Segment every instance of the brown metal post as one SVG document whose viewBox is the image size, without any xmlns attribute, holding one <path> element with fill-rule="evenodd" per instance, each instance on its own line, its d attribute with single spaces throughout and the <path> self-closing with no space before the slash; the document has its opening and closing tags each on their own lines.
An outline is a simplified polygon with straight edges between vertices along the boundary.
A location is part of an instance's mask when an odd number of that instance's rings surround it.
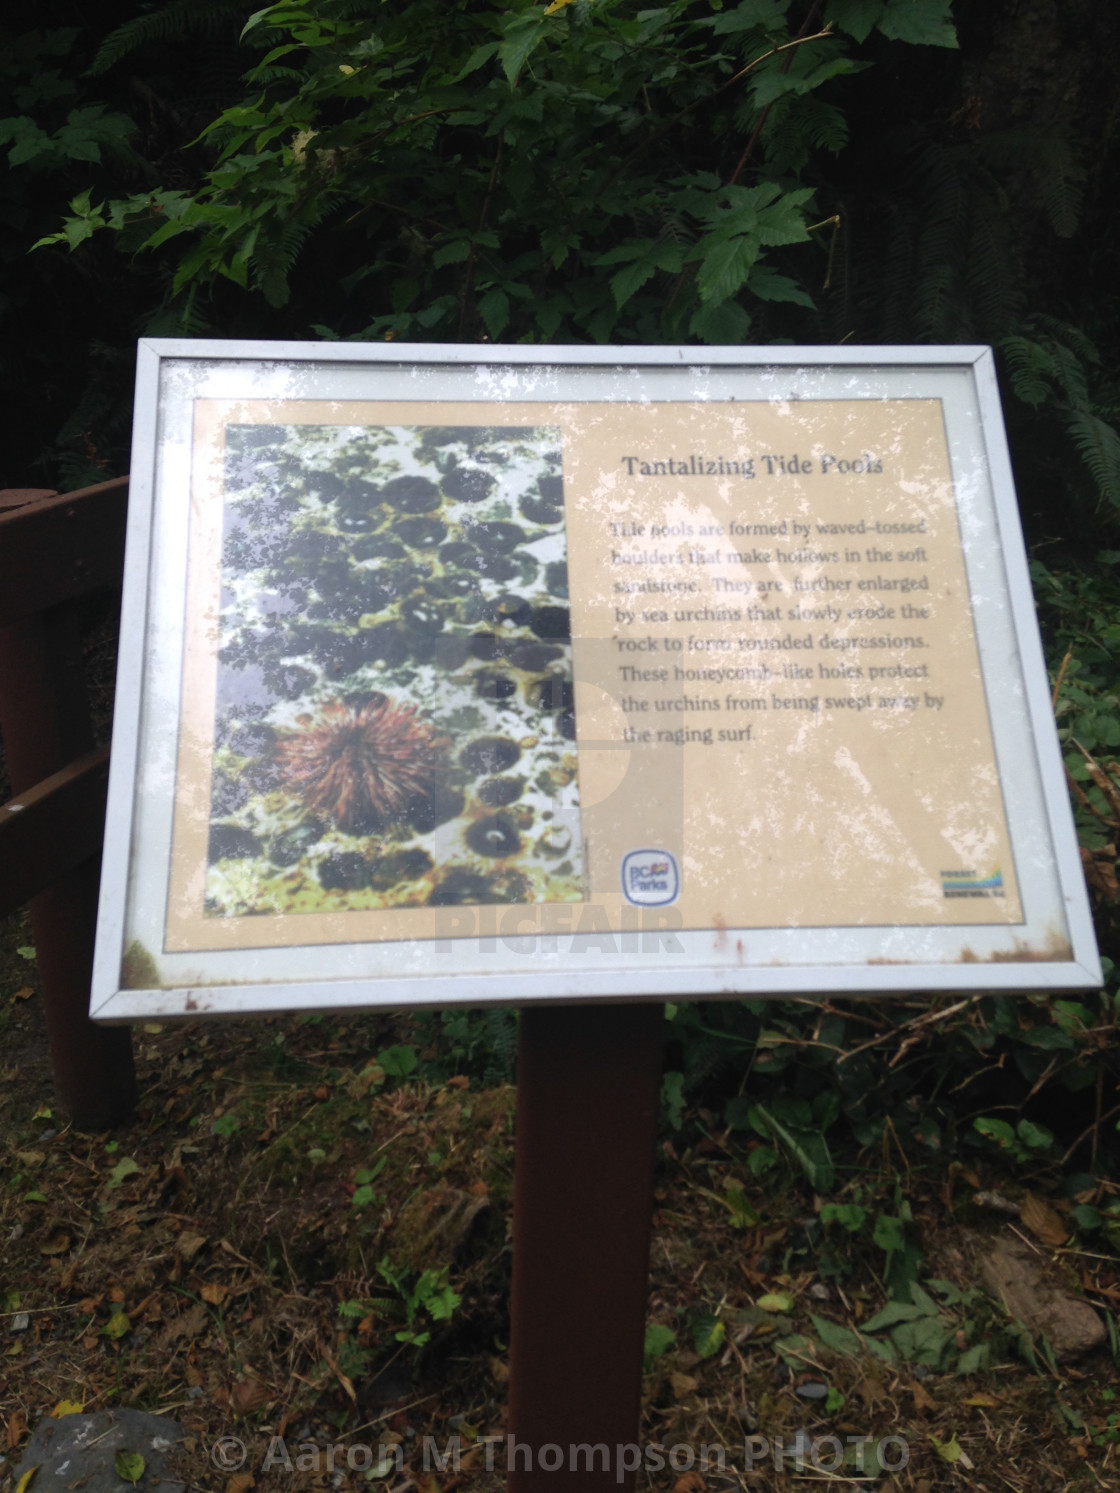
<svg viewBox="0 0 1120 1493">
<path fill-rule="evenodd" d="M 639 1434 L 642 1356 L 648 1285 L 653 1163 L 664 1014 L 662 1004 L 537 1006 L 521 1013 L 515 1151 L 510 1417 L 508 1493 L 603 1493 L 633 1488 Z"/>
<path fill-rule="evenodd" d="M 32 899 L 30 905 L 56 1089 L 73 1122 L 82 1129 L 104 1129 L 129 1114 L 136 1101 L 136 1084 L 129 1030 L 96 1026 L 88 1017 L 99 873 L 98 859 L 92 857 Z M 69 603 L 0 629 L 0 727 L 13 794 L 23 793 L 94 746 L 84 682 L 76 609 Z"/>
</svg>

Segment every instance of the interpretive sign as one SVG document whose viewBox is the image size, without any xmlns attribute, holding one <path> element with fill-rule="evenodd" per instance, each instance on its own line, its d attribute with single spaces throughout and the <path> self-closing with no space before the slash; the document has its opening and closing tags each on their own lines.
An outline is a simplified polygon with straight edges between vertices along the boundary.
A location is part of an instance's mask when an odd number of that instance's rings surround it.
<svg viewBox="0 0 1120 1493">
<path fill-rule="evenodd" d="M 121 669 L 93 1012 L 107 1019 L 185 1011 L 843 990 L 1094 985 L 1099 972 L 1034 618 L 991 361 L 987 349 L 587 349 L 146 342 L 141 346 Z"/>
</svg>

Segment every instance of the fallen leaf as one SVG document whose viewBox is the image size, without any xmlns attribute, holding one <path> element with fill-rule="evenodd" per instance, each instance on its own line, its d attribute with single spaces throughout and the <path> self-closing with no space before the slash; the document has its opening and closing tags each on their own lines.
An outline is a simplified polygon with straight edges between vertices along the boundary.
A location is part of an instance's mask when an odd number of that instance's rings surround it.
<svg viewBox="0 0 1120 1493">
<path fill-rule="evenodd" d="M 446 1081 L 446 1086 L 450 1088 L 468 1089 L 470 1085 L 470 1080 L 468 1075 L 457 1075 L 450 1078 Z"/>
<path fill-rule="evenodd" d="M 692 1376 L 677 1371 L 670 1374 L 670 1382 L 674 1397 L 678 1402 L 683 1400 L 698 1388 L 699 1381 Z"/>
<path fill-rule="evenodd" d="M 39 1247 L 39 1253 L 48 1256 L 56 1256 L 67 1252 L 71 1246 L 71 1239 L 64 1233 L 57 1233 Z"/>
<path fill-rule="evenodd" d="M 185 1262 L 191 1262 L 207 1241 L 207 1236 L 201 1234 L 183 1233 L 178 1236 L 175 1247 L 178 1253 Z"/>
<path fill-rule="evenodd" d="M 225 1488 L 225 1493 L 248 1493 L 248 1490 L 255 1487 L 255 1479 L 252 1473 L 246 1472 L 240 1472 L 232 1475 L 227 1481 Z"/>
<path fill-rule="evenodd" d="M 931 1435 L 930 1440 L 938 1456 L 950 1464 L 955 1464 L 961 1460 L 963 1453 L 956 1436 L 955 1431 L 947 1442 L 940 1440 L 936 1437 Z"/>
<path fill-rule="evenodd" d="M 134 1485 L 138 1483 L 146 1468 L 145 1458 L 139 1453 L 122 1450 L 116 1454 L 114 1465 L 117 1474 L 125 1481 Z"/>
<path fill-rule="evenodd" d="M 794 1304 L 792 1298 L 786 1293 L 768 1293 L 757 1300 L 756 1304 L 759 1309 L 774 1314 L 785 1314 L 791 1312 Z"/>
<path fill-rule="evenodd" d="M 118 1285 L 113 1285 L 110 1291 L 110 1300 L 115 1303 L 124 1303 L 126 1296 L 124 1288 Z"/>
<path fill-rule="evenodd" d="M 963 1403 L 969 1406 L 979 1408 L 993 1408 L 997 1406 L 998 1402 L 995 1398 L 990 1395 L 981 1393 L 977 1393 L 965 1399 Z"/>
<path fill-rule="evenodd" d="M 80 1414 L 84 1412 L 84 1403 L 67 1400 L 60 1400 L 50 1412 L 52 1418 L 60 1419 L 71 1414 Z"/>
<path fill-rule="evenodd" d="M 203 1301 L 214 1306 L 220 1305 L 228 1294 L 228 1287 L 218 1282 L 208 1282 L 200 1289 L 200 1295 Z"/>
<path fill-rule="evenodd" d="M 100 1329 L 100 1334 L 108 1337 L 113 1340 L 121 1340 L 131 1329 L 131 1321 L 125 1313 L 119 1311 L 114 1313 L 104 1327 Z"/>
<path fill-rule="evenodd" d="M 245 1415 L 268 1404 L 271 1397 L 269 1390 L 257 1379 L 252 1378 L 234 1383 L 230 1393 L 230 1402 L 233 1409 L 238 1415 Z M 243 1486 L 248 1487 L 253 1485 L 251 1480 Z"/>
<path fill-rule="evenodd" d="M 1048 1247 L 1059 1247 L 1069 1239 L 1069 1233 L 1060 1216 L 1050 1205 L 1035 1195 L 1028 1193 L 1024 1199 L 1020 1211 L 1020 1220 Z"/>
<path fill-rule="evenodd" d="M 23 987 L 13 993 L 11 998 L 12 1002 L 29 1000 L 34 992 L 32 987 Z"/>
<path fill-rule="evenodd" d="M 151 1035 L 157 1035 L 163 1032 L 163 1026 L 155 1023 L 145 1023 L 142 1028 L 145 1033 Z"/>
<path fill-rule="evenodd" d="M 673 1486 L 672 1493 L 702 1493 L 707 1486 L 701 1475 L 695 1471 L 691 1471 L 682 1475 Z"/>
<path fill-rule="evenodd" d="M 921 1411 L 936 1409 L 936 1402 L 916 1379 L 909 1386 L 909 1391 L 912 1397 L 915 1409 Z"/>
<path fill-rule="evenodd" d="M 132 1158 L 124 1157 L 111 1169 L 107 1185 L 114 1189 L 120 1187 L 128 1177 L 139 1172 L 139 1164 Z"/>
<path fill-rule="evenodd" d="M 9 1418 L 6 1431 L 7 1447 L 9 1451 L 15 1450 L 26 1433 L 27 1427 L 26 1414 L 21 1410 L 14 1410 Z"/>
<path fill-rule="evenodd" d="M 492 1375 L 495 1381 L 500 1384 L 504 1384 L 508 1382 L 510 1377 L 510 1370 L 508 1365 L 497 1357 L 493 1356 L 490 1359 L 490 1367 Z"/>
<path fill-rule="evenodd" d="M 25 1493 L 36 1473 L 39 1466 L 33 1466 L 24 1473 L 16 1486 L 15 1493 Z"/>
</svg>

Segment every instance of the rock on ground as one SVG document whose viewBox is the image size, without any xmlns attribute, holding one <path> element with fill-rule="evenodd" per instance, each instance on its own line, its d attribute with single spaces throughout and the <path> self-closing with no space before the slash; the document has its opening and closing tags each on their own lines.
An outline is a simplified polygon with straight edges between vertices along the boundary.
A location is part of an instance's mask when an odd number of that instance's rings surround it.
<svg viewBox="0 0 1120 1493">
<path fill-rule="evenodd" d="M 188 1483 L 174 1474 L 174 1464 L 180 1460 L 184 1429 L 172 1419 L 130 1409 L 118 1409 L 88 1414 L 71 1414 L 58 1419 L 47 1417 L 40 1421 L 26 1446 L 16 1480 L 32 1468 L 37 1468 L 32 1493 L 129 1493 L 131 1485 L 116 1472 L 115 1461 L 121 1451 L 143 1456 L 145 1467 L 136 1484 L 137 1493 L 183 1493 Z"/>
<path fill-rule="evenodd" d="M 1089 1303 L 1071 1294 L 1047 1277 L 1044 1264 L 1019 1240 L 998 1240 L 981 1264 L 980 1271 L 983 1283 L 990 1294 L 1003 1304 L 1010 1316 L 1023 1322 L 1033 1336 L 1045 1335 L 1058 1361 L 1071 1361 L 1103 1345 L 1107 1335 L 1104 1322 Z"/>
</svg>

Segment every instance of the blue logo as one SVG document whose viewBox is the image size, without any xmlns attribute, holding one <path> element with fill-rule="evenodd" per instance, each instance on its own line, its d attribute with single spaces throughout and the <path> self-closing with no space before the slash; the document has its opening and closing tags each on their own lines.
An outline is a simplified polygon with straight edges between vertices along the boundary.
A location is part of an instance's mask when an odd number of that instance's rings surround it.
<svg viewBox="0 0 1120 1493">
<path fill-rule="evenodd" d="M 680 874 L 675 857 L 668 851 L 657 849 L 644 849 L 628 853 L 623 860 L 621 869 L 622 891 L 631 904 L 642 906 L 657 906 L 670 904 L 676 900 L 680 891 Z"/>
</svg>

